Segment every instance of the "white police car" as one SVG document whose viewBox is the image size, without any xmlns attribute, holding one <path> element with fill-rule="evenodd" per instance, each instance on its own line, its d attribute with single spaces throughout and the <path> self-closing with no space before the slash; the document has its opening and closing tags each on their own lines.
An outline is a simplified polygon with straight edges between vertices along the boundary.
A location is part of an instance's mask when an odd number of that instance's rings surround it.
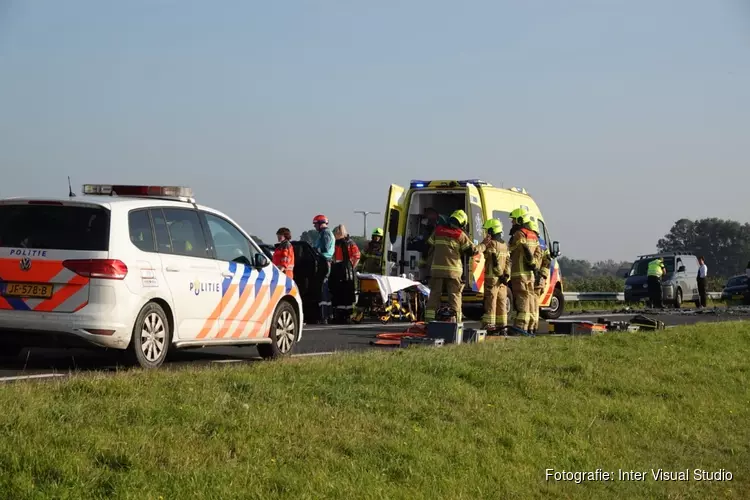
<svg viewBox="0 0 750 500">
<path fill-rule="evenodd" d="M 245 231 L 221 212 L 195 204 L 190 188 L 165 186 L 83 185 L 83 196 L 54 199 L 0 199 L 0 354 L 15 356 L 23 347 L 91 345 L 126 350 L 133 360 L 148 369 L 161 365 L 170 349 L 227 345 L 256 345 L 262 358 L 273 358 L 289 354 L 301 337 L 303 320 L 302 305 L 297 285 L 275 267 Z"/>
</svg>

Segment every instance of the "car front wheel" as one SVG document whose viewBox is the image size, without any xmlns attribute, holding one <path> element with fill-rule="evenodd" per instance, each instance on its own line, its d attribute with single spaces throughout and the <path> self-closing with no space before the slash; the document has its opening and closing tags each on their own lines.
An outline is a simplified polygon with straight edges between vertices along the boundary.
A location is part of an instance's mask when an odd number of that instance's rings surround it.
<svg viewBox="0 0 750 500">
<path fill-rule="evenodd" d="M 299 321 L 294 307 L 288 302 L 284 301 L 279 304 L 272 320 L 269 336 L 271 343 L 258 345 L 258 351 L 261 357 L 265 359 L 274 359 L 287 356 L 291 353 L 296 344 L 299 333 Z"/>
</svg>

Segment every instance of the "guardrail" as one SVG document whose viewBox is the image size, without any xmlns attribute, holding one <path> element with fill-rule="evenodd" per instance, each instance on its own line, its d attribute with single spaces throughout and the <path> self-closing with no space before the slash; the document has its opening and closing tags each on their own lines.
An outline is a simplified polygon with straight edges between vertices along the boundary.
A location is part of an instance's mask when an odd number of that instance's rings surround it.
<svg viewBox="0 0 750 500">
<path fill-rule="evenodd" d="M 575 302 L 584 301 L 601 301 L 624 302 L 624 293 L 620 292 L 565 292 L 564 295 L 565 301 Z M 721 292 L 707 292 L 707 297 L 711 299 L 716 300 L 721 298 Z"/>
</svg>

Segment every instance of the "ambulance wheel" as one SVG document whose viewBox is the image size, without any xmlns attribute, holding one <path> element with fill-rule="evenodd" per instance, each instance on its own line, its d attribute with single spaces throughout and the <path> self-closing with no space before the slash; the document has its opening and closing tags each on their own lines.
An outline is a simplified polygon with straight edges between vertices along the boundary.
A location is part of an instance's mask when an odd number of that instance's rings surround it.
<svg viewBox="0 0 750 500">
<path fill-rule="evenodd" d="M 480 321 L 484 313 L 484 306 L 481 304 L 477 306 L 475 305 L 463 307 L 463 311 L 462 312 L 464 317 L 472 321 Z"/>
<path fill-rule="evenodd" d="M 284 301 L 279 303 L 272 320 L 269 335 L 272 343 L 266 344 L 259 344 L 257 347 L 260 356 L 265 359 L 276 359 L 289 355 L 295 346 L 299 332 L 299 321 L 294 308 L 289 302 Z"/>
<path fill-rule="evenodd" d="M 155 369 L 162 365 L 166 358 L 171 342 L 170 324 L 166 314 L 161 306 L 154 302 L 149 302 L 142 309 L 136 320 L 127 354 L 128 360 L 136 363 L 145 369 Z"/>
<path fill-rule="evenodd" d="M 550 303 L 549 309 L 541 311 L 541 314 L 544 319 L 558 319 L 562 314 L 564 310 L 564 304 L 565 302 L 564 295 L 560 288 L 556 287 L 553 293 Z"/>
</svg>

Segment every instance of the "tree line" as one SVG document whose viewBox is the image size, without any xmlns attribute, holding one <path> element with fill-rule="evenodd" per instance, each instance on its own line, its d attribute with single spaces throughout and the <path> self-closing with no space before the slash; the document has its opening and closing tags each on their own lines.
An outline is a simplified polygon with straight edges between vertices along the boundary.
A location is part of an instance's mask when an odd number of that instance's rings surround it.
<svg viewBox="0 0 750 500">
<path fill-rule="evenodd" d="M 682 219 L 675 222 L 667 234 L 656 242 L 657 252 L 683 252 L 705 257 L 709 272 L 707 283 L 709 291 L 721 291 L 728 278 L 745 272 L 745 268 L 750 262 L 750 223 L 742 223 L 735 221 L 716 218 L 706 218 L 698 220 Z M 624 289 L 625 274 L 629 272 L 633 262 L 608 260 L 593 262 L 561 256 L 559 262 L 567 291 L 592 292 L 605 292 L 620 291 Z M 317 232 L 313 229 L 301 233 L 300 240 L 313 244 L 317 237 Z M 365 247 L 369 238 L 354 235 L 350 236 L 362 251 Z"/>
</svg>

